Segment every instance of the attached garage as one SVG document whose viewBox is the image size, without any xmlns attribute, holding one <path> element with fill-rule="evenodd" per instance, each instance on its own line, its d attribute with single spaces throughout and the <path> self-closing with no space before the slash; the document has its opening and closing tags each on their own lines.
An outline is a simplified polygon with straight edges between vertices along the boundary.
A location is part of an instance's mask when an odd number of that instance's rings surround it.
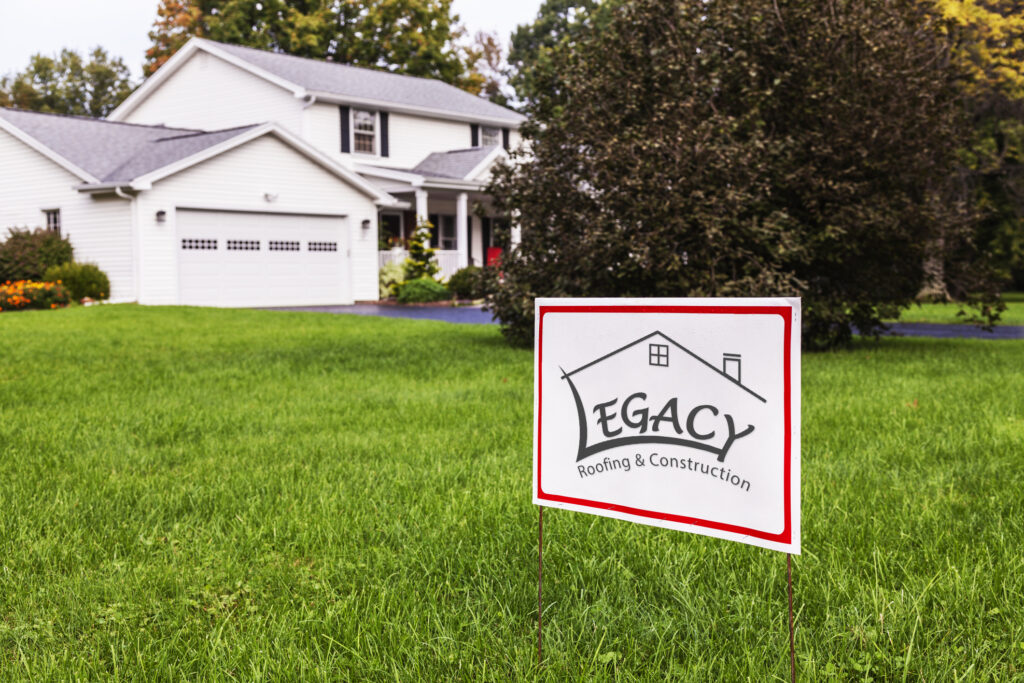
<svg viewBox="0 0 1024 683">
<path fill-rule="evenodd" d="M 320 305 L 351 301 L 351 269 L 347 217 L 192 210 L 179 209 L 177 213 L 177 230 L 179 301 L 185 305 L 230 307 Z"/>
</svg>

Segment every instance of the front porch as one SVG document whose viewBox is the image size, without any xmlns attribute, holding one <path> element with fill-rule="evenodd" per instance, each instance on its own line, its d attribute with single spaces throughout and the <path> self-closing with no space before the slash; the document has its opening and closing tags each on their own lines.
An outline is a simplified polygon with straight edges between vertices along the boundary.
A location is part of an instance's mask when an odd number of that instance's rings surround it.
<svg viewBox="0 0 1024 683">
<path fill-rule="evenodd" d="M 428 221 L 433 225 L 429 245 L 435 249 L 441 279 L 447 279 L 458 270 L 470 265 L 482 266 L 491 261 L 502 251 L 494 232 L 504 224 L 503 220 L 489 215 L 490 203 L 488 195 L 480 192 L 417 189 L 409 193 L 396 192 L 392 188 L 392 194 L 415 207 L 415 211 L 381 210 L 379 217 L 379 266 L 404 261 L 408 254 L 406 247 L 418 222 Z"/>
</svg>

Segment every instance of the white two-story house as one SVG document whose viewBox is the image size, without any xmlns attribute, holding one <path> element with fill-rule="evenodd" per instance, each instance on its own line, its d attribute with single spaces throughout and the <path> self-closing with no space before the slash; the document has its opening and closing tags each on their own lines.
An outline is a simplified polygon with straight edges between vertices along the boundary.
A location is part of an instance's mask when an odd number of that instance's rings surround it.
<svg viewBox="0 0 1024 683">
<path fill-rule="evenodd" d="M 469 264 L 484 264 L 497 248 L 493 227 L 503 218 L 494 215 L 484 190 L 494 163 L 520 142 L 518 129 L 525 117 L 443 82 L 276 53 L 193 38 L 109 116 L 110 121 L 209 130 L 271 122 L 291 132 L 398 201 L 393 206 L 381 206 L 373 229 L 380 248 L 378 264 L 403 256 L 400 250 L 418 221 L 429 220 L 434 226 L 432 240 L 444 277 Z"/>
<path fill-rule="evenodd" d="M 498 221 L 484 191 L 492 166 L 518 144 L 521 115 L 438 81 L 300 58 L 193 39 L 105 120 L 0 109 L 0 240 L 7 228 L 40 226 L 60 233 L 72 241 L 76 260 L 97 263 L 111 278 L 111 301 L 216 306 L 274 306 L 340 304 L 377 298 L 379 269 L 386 261 L 405 258 L 401 248 L 419 220 L 429 220 L 435 227 L 432 239 L 444 277 L 467 264 L 484 264 L 497 248 L 494 229 Z"/>
</svg>

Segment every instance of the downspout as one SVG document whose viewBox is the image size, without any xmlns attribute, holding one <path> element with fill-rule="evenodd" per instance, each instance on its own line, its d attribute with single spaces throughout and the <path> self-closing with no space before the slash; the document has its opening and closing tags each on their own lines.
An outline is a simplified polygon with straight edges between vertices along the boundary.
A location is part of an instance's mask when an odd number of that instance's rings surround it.
<svg viewBox="0 0 1024 683">
<path fill-rule="evenodd" d="M 136 196 L 127 194 L 121 186 L 115 186 L 114 192 L 117 197 L 130 201 L 130 222 L 133 272 L 133 286 L 135 293 L 135 301 L 139 302 L 141 298 L 140 275 L 141 269 L 140 262 L 140 238 L 139 233 L 140 229 L 137 218 L 137 207 Z"/>
</svg>

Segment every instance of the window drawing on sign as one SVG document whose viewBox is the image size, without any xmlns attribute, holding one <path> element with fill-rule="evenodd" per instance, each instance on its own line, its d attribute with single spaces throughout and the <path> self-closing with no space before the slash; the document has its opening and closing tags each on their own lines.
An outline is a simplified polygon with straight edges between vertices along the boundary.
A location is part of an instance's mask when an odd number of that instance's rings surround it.
<svg viewBox="0 0 1024 683">
<path fill-rule="evenodd" d="M 653 366 L 665 367 L 669 367 L 668 356 L 669 349 L 668 345 L 656 344 L 649 344 L 649 364 Z"/>
</svg>

